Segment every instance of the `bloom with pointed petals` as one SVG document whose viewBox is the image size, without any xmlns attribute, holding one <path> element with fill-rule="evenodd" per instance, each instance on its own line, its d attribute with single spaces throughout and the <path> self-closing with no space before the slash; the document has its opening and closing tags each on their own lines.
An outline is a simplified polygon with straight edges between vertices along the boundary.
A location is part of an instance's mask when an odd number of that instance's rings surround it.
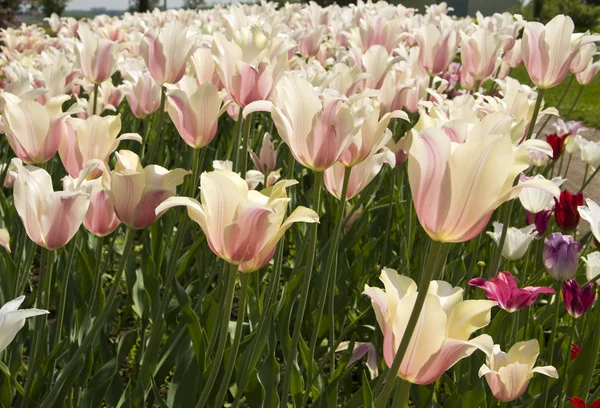
<svg viewBox="0 0 600 408">
<path fill-rule="evenodd" d="M 568 134 L 564 134 L 560 136 L 555 133 L 546 136 L 546 141 L 552 148 L 552 160 L 556 161 L 562 155 L 564 146 L 565 139 L 570 135 Z"/>
<path fill-rule="evenodd" d="M 55 250 L 67 244 L 78 230 L 86 214 L 89 204 L 89 195 L 82 190 L 70 191 L 53 191 L 51 176 L 45 170 L 32 166 L 23 166 L 19 159 L 14 158 L 12 162 L 16 168 L 17 175 L 14 186 L 14 204 L 30 239 L 40 246 L 50 250 Z"/>
<path fill-rule="evenodd" d="M 159 109 L 162 89 L 159 84 L 155 82 L 149 72 L 143 72 L 133 81 L 125 81 L 124 86 L 124 91 L 132 113 L 138 118 L 142 119 Z"/>
<path fill-rule="evenodd" d="M 46 314 L 50 313 L 46 310 L 34 309 L 25 309 L 19 310 L 20 305 L 24 302 L 25 296 L 19 296 L 19 297 L 4 304 L 0 309 L 0 352 L 4 350 L 14 339 L 18 332 L 24 327 L 25 321 L 27 318 Z"/>
<path fill-rule="evenodd" d="M 395 155 L 387 149 L 381 152 L 373 154 L 355 166 L 351 167 L 346 199 L 349 200 L 361 192 L 377 175 L 381 170 L 385 163 L 392 167 L 395 166 Z M 341 199 L 343 185 L 344 175 L 346 167 L 339 162 L 337 162 L 325 171 L 324 176 L 324 184 L 328 191 L 337 199 Z"/>
<path fill-rule="evenodd" d="M 349 366 L 355 363 L 366 355 L 367 357 L 366 365 L 369 371 L 371 378 L 376 378 L 379 374 L 378 362 L 379 356 L 375 347 L 372 343 L 364 342 L 355 342 L 350 360 L 348 361 L 347 366 Z M 350 345 L 349 341 L 342 341 L 335 351 L 339 352 L 347 350 Z"/>
<path fill-rule="evenodd" d="M 507 259 L 512 260 L 516 260 L 522 258 L 536 235 L 534 231 L 536 226 L 532 224 L 520 229 L 513 227 L 509 227 L 502 250 L 502 256 Z M 498 245 L 499 245 L 503 229 L 503 224 L 494 221 L 493 225 L 494 231 L 492 232 L 488 231 L 487 233 L 494 241 Z"/>
<path fill-rule="evenodd" d="M 479 27 L 470 36 L 461 31 L 461 56 L 462 66 L 461 75 L 465 74 L 477 81 L 481 81 L 494 73 L 498 53 L 502 44 L 501 39 L 488 29 Z"/>
<path fill-rule="evenodd" d="M 133 152 L 126 150 L 122 150 L 116 153 L 116 166 L 112 172 L 103 172 L 105 191 L 114 206 L 116 214 L 123 223 L 132 229 L 142 229 L 151 225 L 163 214 L 155 209 L 168 198 L 175 195 L 177 186 L 182 184 L 184 176 L 191 172 L 181 169 L 168 170 L 158 165 L 150 165 L 144 168 L 140 162 L 140 158 Z"/>
<path fill-rule="evenodd" d="M 206 236 L 209 246 L 214 253 L 231 264 L 238 265 L 241 272 L 250 272 L 258 270 L 268 264 L 274 255 L 275 247 L 287 229 L 295 222 L 318 222 L 318 216 L 313 210 L 299 206 L 284 220 L 289 200 L 285 188 L 297 182 L 284 179 L 273 186 L 260 192 L 248 189 L 247 183 L 237 174 L 230 171 L 216 170 L 202 173 L 200 182 L 201 202 L 189 197 L 173 197 L 167 200 L 155 210 L 159 213 L 176 206 L 186 206 L 190 217 L 200 226 Z"/>
<path fill-rule="evenodd" d="M 595 77 L 600 69 L 600 62 L 594 62 L 590 61 L 590 62 L 583 71 L 580 72 L 574 75 L 578 83 L 582 85 L 586 85 L 590 83 Z"/>
<path fill-rule="evenodd" d="M 474 278 L 469 281 L 469 285 L 479 287 L 485 290 L 488 299 L 498 302 L 498 306 L 509 312 L 513 312 L 529 306 L 534 303 L 539 295 L 544 294 L 552 294 L 556 291 L 549 287 L 529 287 L 519 288 L 515 279 L 509 272 L 499 272 L 497 278 L 491 278 L 489 281 L 482 278 Z"/>
<path fill-rule="evenodd" d="M 578 208 L 584 205 L 584 198 L 582 193 L 572 194 L 567 190 L 561 192 L 560 197 L 557 201 L 556 197 L 555 200 L 554 212 L 557 225 L 564 231 L 572 231 L 578 226 L 580 219 L 580 213 L 578 212 Z"/>
<path fill-rule="evenodd" d="M 415 37 L 419 48 L 419 56 L 418 60 L 421 70 L 431 76 L 439 75 L 446 70 L 456 54 L 458 43 L 458 37 L 457 33 L 454 29 L 444 28 L 441 31 L 434 23 L 428 23 L 419 28 Z"/>
<path fill-rule="evenodd" d="M 119 45 L 115 42 L 101 37 L 97 34 L 91 31 L 88 26 L 82 25 L 77 32 L 82 42 L 76 43 L 75 51 L 83 74 L 89 81 L 95 84 L 99 84 L 110 78 L 115 71 Z"/>
<path fill-rule="evenodd" d="M 546 375 L 552 378 L 558 378 L 558 371 L 552 366 L 534 367 L 539 353 L 539 346 L 538 341 L 534 339 L 517 343 L 513 345 L 507 353 L 501 351 L 500 345 L 497 344 L 493 346 L 493 351 L 488 354 L 486 362 L 479 370 L 479 377 L 485 376 L 487 382 L 495 398 L 503 402 L 511 401 L 517 399 L 525 392 L 529 382 L 535 373 Z"/>
<path fill-rule="evenodd" d="M 263 137 L 261 148 L 258 155 L 249 149 L 249 153 L 254 164 L 257 170 L 261 172 L 266 177 L 275 170 L 278 149 L 276 149 L 274 144 L 271 139 L 271 135 L 267 132 L 266 132 Z"/>
<path fill-rule="evenodd" d="M 414 137 L 409 150 L 408 169 L 409 181 L 418 218 L 422 226 L 432 239 L 442 242 L 465 242 L 478 235 L 486 226 L 494 210 L 502 203 L 516 197 L 521 188 L 530 187 L 542 188 L 555 196 L 559 196 L 559 190 L 554 183 L 547 180 L 532 179 L 513 187 L 513 180 L 530 165 L 527 150 L 523 146 L 515 148 L 508 133 L 496 135 L 488 134 L 476 126 L 470 130 L 463 144 L 452 142 L 443 130 L 435 128 L 426 129 Z"/>
<path fill-rule="evenodd" d="M 589 282 L 594 279 L 596 280 L 600 279 L 600 252 L 596 251 L 588 254 L 587 258 L 583 257 L 582 258 L 586 265 L 586 277 Z"/>
<path fill-rule="evenodd" d="M 585 206 L 581 205 L 577 207 L 578 212 L 581 217 L 582 218 L 589 223 L 591 232 L 596 239 L 600 241 L 600 206 L 593 200 L 589 198 L 585 200 Z"/>
<path fill-rule="evenodd" d="M 574 408 L 600 408 L 600 399 L 598 399 L 591 403 L 591 405 L 587 406 L 585 401 L 581 398 L 577 397 L 568 397 L 569 402 L 570 402 L 573 407 Z"/>
<path fill-rule="evenodd" d="M 219 92 L 216 86 L 210 83 L 205 83 L 200 85 L 196 85 L 195 78 L 190 78 L 194 81 L 192 85 L 179 88 L 169 87 L 167 102 L 167 110 L 180 135 L 185 142 L 187 144 L 195 149 L 201 148 L 209 144 L 215 137 L 217 130 L 218 119 L 226 110 L 229 103 L 222 103 L 227 93 L 224 91 Z"/>
<path fill-rule="evenodd" d="M 595 299 L 598 284 L 595 281 L 586 283 L 582 288 L 577 281 L 573 279 L 565 281 L 562 285 L 562 292 L 566 309 L 571 316 L 576 319 L 585 313 L 593 303 Z"/>
<path fill-rule="evenodd" d="M 549 274 L 556 279 L 563 281 L 573 278 L 577 270 L 579 258 L 580 244 L 574 240 L 573 236 L 566 236 L 558 232 L 555 232 L 545 239 L 544 245 L 543 258 L 544 265 Z"/>
<path fill-rule="evenodd" d="M 544 190 L 533 188 L 523 188 L 519 194 L 519 199 L 524 209 L 533 214 L 537 214 L 544 211 L 551 210 L 554 204 L 552 194 Z M 559 188 L 566 180 L 561 177 L 555 177 L 550 180 Z M 524 175 L 521 175 L 519 183 L 525 182 L 531 178 Z M 543 175 L 538 174 L 533 177 L 535 179 L 546 179 Z"/>
<path fill-rule="evenodd" d="M 151 75 L 155 81 L 161 85 L 177 83 L 182 78 L 185 73 L 187 61 L 194 50 L 195 40 L 183 23 L 177 20 L 172 20 L 167 23 L 159 30 L 152 30 L 146 33 L 143 38 L 140 47 L 141 54 Z"/>
<path fill-rule="evenodd" d="M 425 299 L 424 305 L 417 324 L 418 330 L 413 333 L 407 352 L 399 368 L 398 376 L 414 384 L 429 384 L 435 381 L 460 360 L 470 355 L 477 349 L 483 350 L 491 354 L 493 341 L 489 335 L 484 334 L 470 340 L 473 332 L 488 325 L 490 321 L 491 309 L 497 303 L 489 300 L 463 300 L 463 289 L 455 287 L 444 281 L 432 281 Z M 403 337 L 418 294 L 415 282 L 408 277 L 399 275 L 395 270 L 384 268 L 380 276 L 385 289 L 365 285 L 364 293 L 370 297 L 378 323 L 384 335 L 383 355 L 387 365 L 391 367 L 396 352 Z"/>
<path fill-rule="evenodd" d="M 551 88 L 561 83 L 565 78 L 572 62 L 578 54 L 581 47 L 592 42 L 600 41 L 600 36 L 587 33 L 574 34 L 574 24 L 571 17 L 560 14 L 556 16 L 549 22 L 545 26 L 538 22 L 526 22 L 522 40 L 522 50 L 523 60 L 532 82 L 540 88 Z"/>
<path fill-rule="evenodd" d="M 77 177 L 82 170 L 93 160 L 98 160 L 108 163 L 109 156 L 117 149 L 119 143 L 124 140 L 134 140 L 140 143 L 142 142 L 140 135 L 128 133 L 117 137 L 121 129 L 121 120 L 120 115 L 106 116 L 102 117 L 97 115 L 93 115 L 84 120 L 73 118 L 69 118 L 59 148 L 59 155 L 64 166 L 68 173 L 73 177 Z M 100 170 L 90 173 L 90 178 L 95 178 L 100 176 Z"/>
</svg>

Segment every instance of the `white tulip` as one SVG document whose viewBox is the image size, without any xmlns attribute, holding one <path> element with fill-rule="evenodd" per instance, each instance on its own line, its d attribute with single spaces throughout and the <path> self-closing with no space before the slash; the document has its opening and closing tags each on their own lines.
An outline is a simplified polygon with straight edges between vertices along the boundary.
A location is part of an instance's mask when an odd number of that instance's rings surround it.
<svg viewBox="0 0 600 408">
<path fill-rule="evenodd" d="M 49 311 L 37 309 L 28 309 L 18 310 L 25 298 L 25 296 L 21 296 L 4 304 L 0 309 L 0 351 L 4 350 L 14 339 L 19 330 L 23 328 L 25 323 L 25 319 L 32 317 L 49 313 Z"/>
<path fill-rule="evenodd" d="M 514 227 L 509 227 L 502 250 L 502 256 L 509 260 L 516 260 L 523 257 L 528 248 L 529 245 L 535 237 L 535 225 L 532 224 L 521 229 L 518 229 Z M 494 232 L 486 232 L 494 241 L 498 245 L 499 245 L 503 229 L 503 224 L 497 222 L 493 222 Z"/>
</svg>

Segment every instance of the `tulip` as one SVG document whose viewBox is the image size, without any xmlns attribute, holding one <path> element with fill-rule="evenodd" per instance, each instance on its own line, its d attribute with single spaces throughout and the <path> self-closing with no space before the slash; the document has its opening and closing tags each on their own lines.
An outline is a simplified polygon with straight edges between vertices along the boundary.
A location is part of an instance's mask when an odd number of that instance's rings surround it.
<svg viewBox="0 0 600 408">
<path fill-rule="evenodd" d="M 297 183 L 295 181 L 285 180 L 280 181 L 272 187 L 261 192 L 249 190 L 246 182 L 238 174 L 228 171 L 203 172 L 200 180 L 201 202 L 189 197 L 174 197 L 167 200 L 156 209 L 157 214 L 175 206 L 186 206 L 190 217 L 201 227 L 212 251 L 230 264 L 237 265 L 240 272 L 253 272 L 267 265 L 273 257 L 276 245 L 288 228 L 295 222 L 304 222 L 313 223 L 318 222 L 318 216 L 314 211 L 302 206 L 297 207 L 284 222 L 288 201 L 285 188 Z"/>
<path fill-rule="evenodd" d="M 496 59 L 501 46 L 501 39 L 485 28 L 477 28 L 470 36 L 461 31 L 461 51 L 462 73 L 465 73 L 476 81 L 480 81 L 492 75 L 496 66 Z"/>
<path fill-rule="evenodd" d="M 395 154 L 386 149 L 379 153 L 373 154 L 360 163 L 351 168 L 346 197 L 346 200 L 349 200 L 361 192 L 380 172 L 385 163 L 394 168 L 395 164 Z M 345 167 L 341 162 L 337 162 L 325 171 L 324 176 L 324 182 L 325 186 L 330 193 L 339 200 L 341 198 L 343 186 Z"/>
<path fill-rule="evenodd" d="M 533 224 L 534 222 L 536 232 L 538 237 L 544 236 L 548 229 L 549 223 L 551 216 L 551 211 L 542 211 L 537 213 L 533 217 Z"/>
<path fill-rule="evenodd" d="M 415 37 L 419 48 L 419 66 L 421 70 L 431 76 L 439 75 L 446 70 L 456 54 L 458 43 L 456 30 L 445 28 L 441 30 L 433 23 L 429 23 L 420 27 Z"/>
<path fill-rule="evenodd" d="M 214 138 L 216 134 L 218 121 L 219 117 L 227 110 L 228 102 L 223 103 L 225 96 L 225 91 L 219 92 L 216 86 L 210 83 L 202 84 L 198 86 L 195 83 L 195 79 L 193 79 L 194 83 L 191 87 L 183 87 L 179 89 L 169 87 L 167 94 L 167 109 L 170 116 L 184 142 L 196 150 L 209 144 Z"/>
<path fill-rule="evenodd" d="M 63 136 L 59 148 L 59 155 L 64 166 L 68 173 L 73 177 L 77 177 L 82 170 L 90 161 L 99 160 L 108 163 L 109 156 L 115 151 L 121 141 L 126 140 L 134 140 L 140 143 L 142 142 L 140 135 L 128 133 L 118 137 L 117 136 L 121 129 L 121 120 L 120 115 L 103 117 L 94 115 L 84 120 L 76 119 L 71 119 L 66 127 L 66 131 Z M 100 176 L 101 171 L 95 171 L 89 176 L 93 178 Z"/>
<path fill-rule="evenodd" d="M 540 189 L 530 188 L 523 188 L 519 194 L 519 199 L 524 209 L 533 214 L 537 214 L 544 211 L 552 209 L 554 203 L 552 194 Z M 566 180 L 560 177 L 551 178 L 552 184 L 553 182 L 559 188 Z M 519 183 L 525 182 L 531 178 L 521 175 Z M 539 174 L 533 177 L 535 179 L 546 179 L 543 175 Z"/>
<path fill-rule="evenodd" d="M 598 285 L 595 281 L 586 283 L 582 288 L 575 279 L 571 279 L 562 283 L 562 292 L 566 309 L 569 314 L 576 320 L 578 318 L 586 312 L 595 300 L 597 287 Z"/>
<path fill-rule="evenodd" d="M 581 348 L 576 344 L 572 344 L 570 349 L 571 353 L 571 360 L 575 360 L 579 354 L 581 350 Z"/>
<path fill-rule="evenodd" d="M 557 119 L 553 124 L 554 129 L 555 129 L 557 134 L 567 134 L 571 136 L 574 136 L 578 134 L 580 129 L 582 129 L 582 122 L 578 121 L 570 121 L 566 122 L 562 119 Z M 566 145 L 566 140 L 565 143 Z"/>
<path fill-rule="evenodd" d="M 549 274 L 554 278 L 558 280 L 563 281 L 573 278 L 578 268 L 578 259 L 580 247 L 579 243 L 575 241 L 572 236 L 565 236 L 560 233 L 555 232 L 545 239 L 544 245 L 543 258 L 544 265 Z"/>
<path fill-rule="evenodd" d="M 50 313 L 46 310 L 34 309 L 25 309 L 19 310 L 20 305 L 24 302 L 25 296 L 20 296 L 15 299 L 7 302 L 0 309 L 0 352 L 7 348 L 8 345 L 13 341 L 17 334 L 24 326 L 26 319 L 32 317 Z"/>
<path fill-rule="evenodd" d="M 578 138 L 577 142 L 580 152 L 581 159 L 584 163 L 593 167 L 598 167 L 600 164 L 600 142 L 593 141 L 587 140 L 583 138 Z"/>
<path fill-rule="evenodd" d="M 559 200 L 554 199 L 555 203 L 554 209 L 557 225 L 564 231 L 572 231 L 578 226 L 580 219 L 580 215 L 578 211 L 578 207 L 584 204 L 583 193 L 572 194 L 566 190 L 561 192 Z"/>
<path fill-rule="evenodd" d="M 80 190 L 72 191 L 53 191 L 51 176 L 45 170 L 32 166 L 23 166 L 19 159 L 13 159 L 13 163 L 17 170 L 17 175 L 14 186 L 14 204 L 30 239 L 40 246 L 50 250 L 55 250 L 67 244 L 76 233 L 86 214 L 89 204 L 89 195 Z"/>
<path fill-rule="evenodd" d="M 521 229 L 518 229 L 514 227 L 509 227 L 506 236 L 503 248 L 501 249 L 503 257 L 509 260 L 516 260 L 522 258 L 536 235 L 534 231 L 536 227 L 535 225 L 529 225 Z M 494 241 L 498 246 L 499 244 L 504 226 L 501 223 L 495 222 L 493 224 L 494 232 L 486 232 Z"/>
<path fill-rule="evenodd" d="M 507 353 L 501 351 L 500 345 L 494 345 L 492 353 L 488 354 L 486 361 L 479 370 L 479 377 L 485 376 L 487 382 L 495 398 L 503 402 L 513 401 L 523 395 L 526 390 L 528 384 L 534 373 L 546 375 L 552 378 L 558 378 L 558 371 L 552 366 L 534 367 L 536 361 L 539 354 L 539 345 L 537 340 L 529 340 L 514 344 Z"/>
<path fill-rule="evenodd" d="M 593 200 L 589 198 L 585 200 L 586 206 L 578 206 L 577 209 L 578 212 L 581 217 L 590 224 L 590 228 L 592 233 L 596 240 L 600 240 L 600 206 Z"/>
<path fill-rule="evenodd" d="M 193 67 L 196 79 L 198 84 L 211 83 L 220 89 L 223 87 L 216 71 L 216 65 L 212 57 L 212 52 L 210 47 L 198 47 L 193 53 L 190 60 Z"/>
<path fill-rule="evenodd" d="M 76 44 L 75 52 L 82 70 L 83 75 L 91 82 L 95 84 L 99 84 L 110 78 L 115 71 L 119 45 L 113 41 L 100 37 L 91 31 L 88 26 L 84 25 L 78 28 L 77 32 L 82 42 Z"/>
<path fill-rule="evenodd" d="M 522 55 L 521 44 L 522 40 L 518 38 L 515 42 L 513 47 L 509 50 L 504 53 L 504 60 L 508 64 L 510 68 L 515 68 L 519 66 L 523 63 L 523 59 Z"/>
<path fill-rule="evenodd" d="M 22 100 L 4 92 L 3 96 L 6 103 L 3 118 L 7 138 L 9 144 L 17 157 L 29 164 L 43 164 L 52 158 L 58 150 L 65 124 L 65 118 L 70 114 L 61 110 L 61 106 L 69 97 L 64 95 L 50 99 L 44 106 L 34 101 Z"/>
<path fill-rule="evenodd" d="M 413 384 L 429 384 L 434 382 L 461 359 L 469 356 L 477 349 L 491 352 L 493 342 L 490 336 L 484 334 L 470 340 L 473 332 L 489 324 L 492 308 L 497 302 L 486 300 L 463 300 L 463 289 L 442 281 L 432 281 L 429 288 L 417 325 L 418 329 L 413 334 L 405 356 L 401 364 L 397 376 Z M 384 335 L 383 355 L 386 363 L 390 368 L 404 334 L 407 323 L 417 297 L 417 286 L 412 279 L 398 274 L 395 270 L 384 268 L 379 276 L 386 289 L 365 285 L 364 294 L 370 297 L 378 323 Z"/>
<path fill-rule="evenodd" d="M 569 135 L 568 134 L 564 134 L 560 136 L 556 134 L 551 134 L 546 136 L 546 141 L 552 148 L 552 160 L 556 161 L 562 155 L 564 146 L 565 140 Z"/>
<path fill-rule="evenodd" d="M 0 230 L 0 246 L 4 247 L 9 253 L 11 252 L 10 245 L 10 236 L 9 232 L 6 229 L 2 228 Z"/>
<path fill-rule="evenodd" d="M 575 74 L 575 78 L 580 85 L 588 85 L 594 78 L 597 74 L 600 69 L 600 62 L 594 62 L 590 61 L 590 62 L 583 71 Z"/>
<path fill-rule="evenodd" d="M 584 139 L 578 134 L 574 134 L 576 135 L 571 135 L 566 138 L 564 146 L 565 150 L 566 151 L 570 154 L 575 154 L 580 152 L 580 142 Z"/>
<path fill-rule="evenodd" d="M 443 130 L 432 128 L 423 131 L 413 139 L 409 152 L 408 171 L 410 185 L 418 218 L 422 226 L 433 240 L 444 242 L 465 242 L 478 235 L 486 226 L 494 210 L 502 203 L 516 197 L 520 188 L 530 187 L 541 188 L 558 197 L 559 191 L 555 184 L 547 180 L 531 179 L 512 188 L 513 179 L 528 166 L 528 156 L 525 147 L 514 148 L 509 134 L 497 135 L 487 135 L 477 125 L 469 133 L 464 143 L 460 144 L 452 142 Z"/>
<path fill-rule="evenodd" d="M 266 101 L 260 101 L 248 106 L 244 110 L 244 115 L 257 111 L 266 111 L 271 112 L 273 121 L 280 135 L 289 148 L 295 159 L 304 166 L 315 171 L 322 172 L 333 165 L 350 145 L 358 132 L 362 123 L 362 118 L 354 111 L 345 97 L 335 95 L 333 90 L 327 90 L 320 96 L 309 82 L 295 74 L 288 74 L 280 81 L 272 97 L 272 102 Z"/>
<path fill-rule="evenodd" d="M 194 50 L 195 39 L 188 31 L 185 25 L 177 20 L 172 20 L 167 23 L 159 30 L 151 30 L 145 34 L 140 45 L 140 52 L 149 71 L 153 79 L 160 85 L 178 83 L 185 73 L 187 61 Z"/>
<path fill-rule="evenodd" d="M 276 149 L 274 144 L 271 140 L 271 136 L 267 131 L 263 137 L 263 141 L 258 155 L 254 152 L 249 149 L 249 153 L 254 164 L 257 170 L 267 177 L 270 173 L 274 171 L 276 165 L 277 157 L 277 153 L 278 149 Z"/>
<path fill-rule="evenodd" d="M 561 83 L 565 78 L 572 62 L 583 45 L 600 40 L 600 36 L 587 33 L 574 35 L 574 24 L 570 17 L 563 15 L 557 15 L 545 25 L 537 22 L 526 22 L 522 40 L 522 49 L 523 59 L 529 75 L 533 83 L 542 89 L 551 88 Z"/>
<path fill-rule="evenodd" d="M 581 398 L 577 397 L 569 397 L 568 399 L 571 404 L 572 404 L 573 408 L 600 408 L 600 399 L 598 399 L 591 403 L 591 405 L 587 406 L 585 401 Z"/>
<path fill-rule="evenodd" d="M 588 254 L 587 258 L 583 257 L 582 258 L 586 265 L 586 277 L 588 281 L 600 279 L 600 252 L 596 251 Z"/>
<path fill-rule="evenodd" d="M 260 183 L 265 184 L 265 176 L 260 172 L 256 170 L 248 170 L 244 178 L 250 190 L 255 190 Z M 214 170 L 223 170 L 229 172 L 233 172 L 233 162 L 228 160 L 214 160 L 212 164 Z M 270 187 L 267 184 L 266 187 Z"/>
<path fill-rule="evenodd" d="M 184 176 L 192 172 L 181 169 L 168 170 L 158 165 L 150 165 L 144 168 L 141 165 L 139 156 L 129 150 L 122 150 L 116 153 L 117 164 L 111 173 L 103 172 L 106 193 L 113 205 L 117 215 L 124 224 L 133 229 L 142 229 L 151 225 L 163 214 L 155 209 L 168 198 L 175 195 L 177 186 L 182 184 Z"/>
<path fill-rule="evenodd" d="M 531 286 L 519 288 L 515 279 L 510 272 L 499 272 L 497 278 L 491 278 L 489 281 L 482 278 L 477 278 L 469 280 L 469 285 L 478 287 L 484 289 L 488 299 L 498 302 L 498 306 L 511 313 L 532 305 L 536 301 L 538 296 L 542 294 L 552 294 L 556 291 L 549 287 L 535 287 Z"/>
<path fill-rule="evenodd" d="M 101 178 L 90 180 L 85 180 L 85 169 L 77 180 L 68 176 L 63 179 L 63 186 L 65 191 L 75 191 L 79 189 L 90 195 L 90 204 L 83 222 L 85 228 L 96 236 L 102 237 L 111 234 L 121 223 L 115 212 L 114 207 L 104 189 L 103 183 Z"/>
<path fill-rule="evenodd" d="M 348 367 L 355 363 L 366 355 L 367 359 L 366 364 L 372 379 L 376 378 L 379 373 L 378 364 L 379 356 L 375 347 L 372 343 L 359 342 L 355 342 L 350 360 L 348 361 L 347 366 Z M 348 341 L 342 341 L 335 351 L 338 352 L 347 350 L 350 344 Z"/>
<path fill-rule="evenodd" d="M 132 113 L 138 118 L 142 119 L 158 110 L 160 106 L 161 92 L 161 86 L 155 82 L 149 72 L 145 72 L 140 74 L 134 82 L 129 81 L 125 81 L 125 92 L 128 103 Z"/>
</svg>

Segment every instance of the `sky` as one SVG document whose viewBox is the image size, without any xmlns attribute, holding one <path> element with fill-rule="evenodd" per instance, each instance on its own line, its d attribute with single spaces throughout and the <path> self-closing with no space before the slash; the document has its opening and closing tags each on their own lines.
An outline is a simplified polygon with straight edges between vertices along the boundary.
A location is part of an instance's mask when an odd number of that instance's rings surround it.
<svg viewBox="0 0 600 408">
<path fill-rule="evenodd" d="M 108 9 L 112 9 L 123 10 L 128 8 L 129 4 L 128 0 L 103 0 L 99 1 L 95 0 L 70 0 L 67 7 L 68 10 L 87 10 L 94 7 L 104 7 Z M 182 6 L 184 0 L 167 0 L 167 4 L 168 8 L 178 8 Z M 160 0 L 161 4 L 165 0 Z"/>
</svg>

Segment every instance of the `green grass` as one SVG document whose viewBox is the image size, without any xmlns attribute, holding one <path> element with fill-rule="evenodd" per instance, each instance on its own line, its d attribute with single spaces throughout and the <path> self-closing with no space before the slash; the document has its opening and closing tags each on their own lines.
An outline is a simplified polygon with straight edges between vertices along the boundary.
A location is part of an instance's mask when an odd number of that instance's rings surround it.
<svg viewBox="0 0 600 408">
<path fill-rule="evenodd" d="M 592 82 L 584 87 L 580 97 L 568 118 L 566 117 L 576 99 L 581 87 L 574 78 L 570 87 L 560 106 L 556 106 L 562 97 L 565 90 L 573 74 L 569 74 L 563 83 L 553 88 L 546 90 L 544 97 L 547 106 L 553 106 L 558 108 L 562 119 L 577 120 L 582 121 L 584 125 L 589 127 L 600 128 L 600 77 L 596 76 Z M 510 76 L 525 84 L 532 85 L 531 81 L 524 66 L 511 70 Z"/>
</svg>

